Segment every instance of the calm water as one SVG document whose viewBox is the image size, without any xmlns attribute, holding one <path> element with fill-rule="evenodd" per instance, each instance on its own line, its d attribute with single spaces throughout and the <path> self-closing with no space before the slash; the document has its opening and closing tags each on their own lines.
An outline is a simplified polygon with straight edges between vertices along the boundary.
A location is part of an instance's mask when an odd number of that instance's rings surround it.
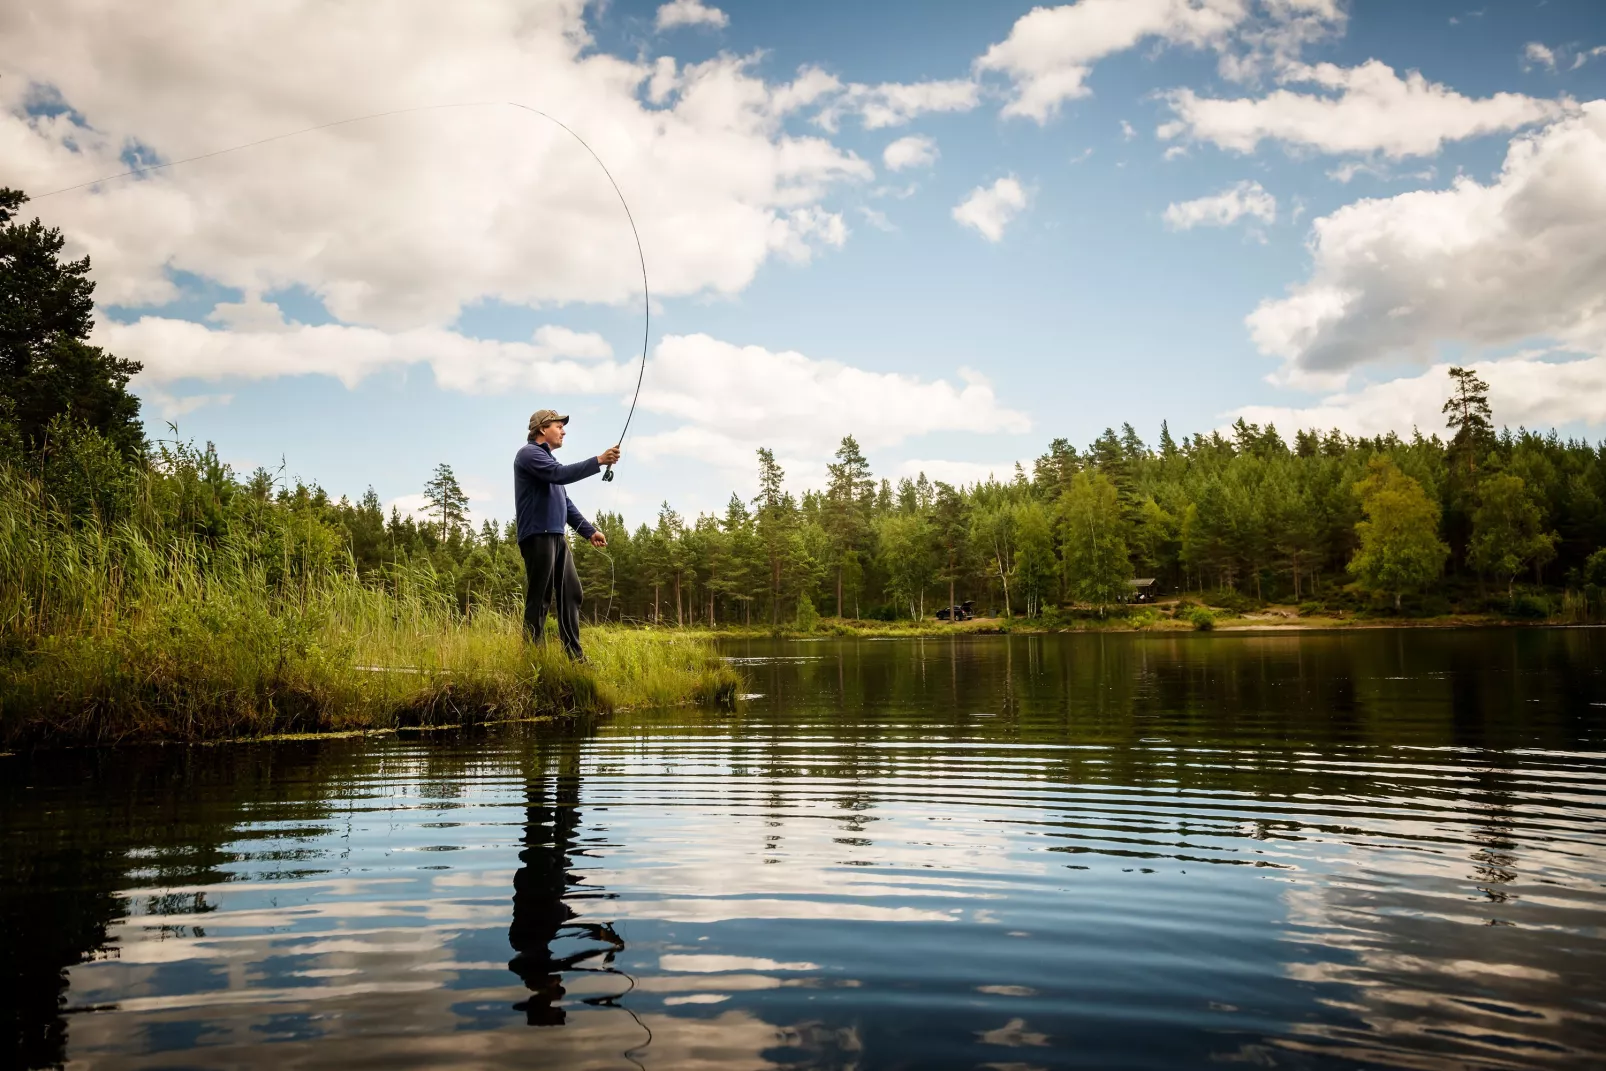
<svg viewBox="0 0 1606 1071">
<path fill-rule="evenodd" d="M 0 758 L 0 927 L 5 991 L 0 1061 L 28 1066 L 239 1068 L 383 1067 L 766 1068 L 1333 1067 L 1578 1067 L 1606 1061 L 1606 631 L 1561 630 L 1290 635 L 1082 636 L 732 645 L 757 694 L 738 715 L 676 710 L 554 729 L 448 736 Z"/>
</svg>

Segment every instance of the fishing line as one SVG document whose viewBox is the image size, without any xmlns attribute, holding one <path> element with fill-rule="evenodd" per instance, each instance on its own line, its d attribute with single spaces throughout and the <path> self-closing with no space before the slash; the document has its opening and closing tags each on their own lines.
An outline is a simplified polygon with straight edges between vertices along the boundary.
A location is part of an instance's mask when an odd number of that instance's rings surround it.
<svg viewBox="0 0 1606 1071">
<path fill-rule="evenodd" d="M 616 180 L 602 159 L 583 137 L 564 122 L 539 109 L 516 102 L 481 101 L 428 105 L 389 110 L 328 122 L 177 160 L 146 165 L 48 192 L 31 199 L 37 201 L 115 180 L 159 171 L 330 128 L 391 116 L 429 111 L 462 108 L 510 106 L 546 119 L 570 135 L 591 155 L 609 181 L 623 208 L 636 245 L 642 278 L 644 323 L 642 349 L 638 378 L 624 425 L 617 442 L 621 446 L 629 428 L 643 385 L 650 333 L 650 287 L 642 242 L 629 205 Z M 613 465 L 608 465 L 602 475 L 604 483 L 614 479 Z"/>
</svg>

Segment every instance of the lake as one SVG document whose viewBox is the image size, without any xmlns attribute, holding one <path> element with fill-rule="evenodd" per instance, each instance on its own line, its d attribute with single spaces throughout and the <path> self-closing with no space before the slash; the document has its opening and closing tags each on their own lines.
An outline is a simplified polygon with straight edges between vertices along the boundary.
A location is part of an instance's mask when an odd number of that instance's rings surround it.
<svg viewBox="0 0 1606 1071">
<path fill-rule="evenodd" d="M 1192 1066 L 1469 1068 L 1576 1067 L 1606 1060 L 1606 630 L 1514 629 L 1262 634 L 1107 634 L 725 644 L 755 692 L 736 713 L 683 709 L 487 731 L 183 748 L 67 751 L 0 758 L 0 901 L 6 1066 L 141 1068 L 1167 1068 Z"/>
</svg>

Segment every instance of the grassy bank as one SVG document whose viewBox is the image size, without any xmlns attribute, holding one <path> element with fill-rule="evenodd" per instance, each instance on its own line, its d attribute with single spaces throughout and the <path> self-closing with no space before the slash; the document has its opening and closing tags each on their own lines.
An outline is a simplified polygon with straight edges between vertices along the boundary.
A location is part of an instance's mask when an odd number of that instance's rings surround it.
<svg viewBox="0 0 1606 1071">
<path fill-rule="evenodd" d="M 524 643 L 513 608 L 477 605 L 465 614 L 425 562 L 394 568 L 381 578 L 359 578 L 339 554 L 319 553 L 287 512 L 263 513 L 263 525 L 209 541 L 134 512 L 112 524 L 70 515 L 26 477 L 8 469 L 0 472 L 0 735 L 6 746 L 161 739 L 185 740 L 518 719 L 691 701 L 734 702 L 741 680 L 704 638 L 620 629 L 587 630 L 588 663 L 576 666 L 553 647 L 536 648 Z"/>
</svg>

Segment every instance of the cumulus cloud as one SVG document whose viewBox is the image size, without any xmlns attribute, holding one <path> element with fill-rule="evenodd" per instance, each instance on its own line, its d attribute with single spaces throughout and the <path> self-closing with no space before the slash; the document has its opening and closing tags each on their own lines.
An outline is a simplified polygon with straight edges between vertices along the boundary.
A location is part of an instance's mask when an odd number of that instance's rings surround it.
<svg viewBox="0 0 1606 1071">
<path fill-rule="evenodd" d="M 1524 50 L 1524 58 L 1528 65 L 1541 65 L 1553 71 L 1557 68 L 1556 57 L 1554 51 L 1540 42 L 1533 41 L 1526 44 Z"/>
<path fill-rule="evenodd" d="M 1438 364 L 1421 374 L 1368 385 L 1356 390 L 1336 393 L 1311 406 L 1248 406 L 1232 414 L 1260 424 L 1273 423 L 1285 431 L 1336 428 L 1355 435 L 1376 435 L 1393 431 L 1405 434 L 1416 428 L 1427 434 L 1444 431 L 1443 403 L 1449 392 L 1448 364 Z M 1597 357 L 1561 362 L 1549 361 L 1530 355 L 1476 363 L 1478 374 L 1490 384 L 1490 402 L 1496 421 L 1509 426 L 1548 427 L 1579 423 L 1595 427 L 1606 425 L 1606 358 Z"/>
<path fill-rule="evenodd" d="M 980 87 L 971 80 L 959 79 L 906 83 L 885 83 L 874 85 L 854 83 L 836 85 L 834 94 L 816 115 L 815 122 L 825 130 L 835 133 L 845 115 L 857 115 L 865 129 L 880 129 L 904 125 L 925 113 L 968 112 L 980 102 Z"/>
<path fill-rule="evenodd" d="M 1151 40 L 1169 44 L 1220 49 L 1223 73 L 1236 78 L 1252 77 L 1270 60 L 1287 62 L 1305 45 L 1342 27 L 1345 15 L 1336 0 L 1124 0 L 1079 0 L 1059 7 L 1037 7 L 1015 22 L 1005 40 L 991 46 L 974 64 L 978 72 L 1000 72 L 1013 82 L 1013 94 L 1003 109 L 1003 115 L 1027 117 L 1044 124 L 1065 101 L 1090 95 L 1086 81 L 1096 61 Z"/>
<path fill-rule="evenodd" d="M 1188 201 L 1169 204 L 1164 214 L 1165 223 L 1173 229 L 1186 230 L 1199 226 L 1227 227 L 1247 216 L 1266 224 L 1274 223 L 1276 218 L 1276 199 L 1257 182 L 1245 180 L 1216 194 Z"/>
<path fill-rule="evenodd" d="M 640 407 L 685 422 L 678 429 L 637 439 L 637 453 L 690 456 L 744 471 L 751 467 L 753 452 L 759 445 L 773 448 L 789 469 L 816 466 L 836 448 L 843 434 L 852 433 L 867 450 L 890 447 L 918 435 L 984 422 L 1002 433 L 1024 433 L 1032 427 L 1026 414 L 1001 405 L 985 377 L 961 369 L 959 384 L 892 373 L 874 372 L 789 351 L 775 352 L 756 346 L 740 346 L 701 334 L 666 337 L 654 350 Z"/>
<path fill-rule="evenodd" d="M 527 386 L 552 393 L 607 393 L 627 390 L 634 382 L 630 362 L 613 362 L 611 349 L 602 337 L 554 326 L 542 327 L 527 344 L 472 338 L 447 329 L 419 328 L 393 333 L 369 327 L 335 324 L 313 326 L 260 319 L 249 329 L 219 329 L 191 321 L 147 315 L 130 324 L 103 319 L 96 324 L 93 341 L 120 355 L 145 364 L 137 382 L 142 391 L 180 380 L 260 379 L 307 374 L 326 375 L 351 388 L 374 373 L 427 364 L 442 388 L 476 394 Z"/>
<path fill-rule="evenodd" d="M 719 29 L 729 24 L 729 16 L 721 9 L 703 4 L 698 0 L 672 0 L 658 7 L 656 14 L 656 27 L 659 31 L 686 26 L 703 26 Z"/>
<path fill-rule="evenodd" d="M 961 224 L 973 228 L 989 241 L 1000 242 L 1007 224 L 1028 204 L 1026 191 L 1014 176 L 997 179 L 990 187 L 975 187 L 967 197 L 951 210 L 952 217 Z"/>
<path fill-rule="evenodd" d="M 1487 185 L 1462 176 L 1449 189 L 1415 191 L 1388 198 L 1361 200 L 1315 221 L 1310 246 L 1314 264 L 1309 277 L 1281 298 L 1264 301 L 1246 320 L 1260 351 L 1283 358 L 1286 377 L 1323 376 L 1339 378 L 1365 361 L 1398 358 L 1432 359 L 1440 343 L 1453 342 L 1476 348 L 1511 345 L 1542 338 L 1577 352 L 1606 356 L 1606 100 L 1583 104 L 1580 114 L 1513 141 L 1498 178 Z"/>
<path fill-rule="evenodd" d="M 1264 139 L 1328 153 L 1378 154 L 1395 159 L 1437 154 L 1446 142 L 1515 129 L 1555 119 L 1571 110 L 1571 102 L 1546 100 L 1513 93 L 1501 93 L 1485 98 L 1469 98 L 1412 70 L 1403 78 L 1381 61 L 1372 60 L 1351 69 L 1330 64 L 1288 66 L 1279 77 L 1284 84 L 1315 86 L 1316 92 L 1297 92 L 1283 87 L 1261 98 L 1206 98 L 1185 87 L 1166 95 L 1175 119 L 1158 127 L 1160 138 L 1206 141 L 1228 150 L 1251 154 Z"/>
<path fill-rule="evenodd" d="M 938 153 L 935 141 L 927 136 L 912 135 L 896 139 L 883 150 L 883 162 L 889 170 L 896 171 L 917 167 L 929 167 L 936 161 Z"/>
<path fill-rule="evenodd" d="M 0 7 L 0 152 L 11 183 L 37 193 L 122 170 L 122 155 L 178 159 L 351 116 L 437 103 L 516 100 L 549 111 L 586 137 L 628 196 L 648 254 L 656 294 L 740 292 L 769 258 L 830 240 L 814 212 L 838 185 L 874 177 L 870 164 L 821 137 L 787 134 L 786 115 L 820 100 L 829 80 L 810 75 L 776 85 L 754 75 L 751 59 L 723 55 L 700 64 L 631 61 L 593 49 L 580 0 L 556 0 L 530 5 L 340 5 L 322 9 L 314 29 L 299 7 L 178 3 L 138 9 L 83 0 L 21 0 Z M 174 271 L 191 273 L 255 294 L 299 284 L 318 296 L 341 322 L 399 329 L 445 326 L 465 304 L 488 298 L 518 304 L 633 301 L 640 290 L 634 242 L 613 190 L 584 148 L 540 117 L 495 102 L 485 107 L 447 107 L 347 124 L 37 203 L 38 210 L 95 258 L 100 300 L 112 304 L 160 304 L 175 298 Z M 37 108 L 44 85 L 58 106 Z"/>
</svg>

